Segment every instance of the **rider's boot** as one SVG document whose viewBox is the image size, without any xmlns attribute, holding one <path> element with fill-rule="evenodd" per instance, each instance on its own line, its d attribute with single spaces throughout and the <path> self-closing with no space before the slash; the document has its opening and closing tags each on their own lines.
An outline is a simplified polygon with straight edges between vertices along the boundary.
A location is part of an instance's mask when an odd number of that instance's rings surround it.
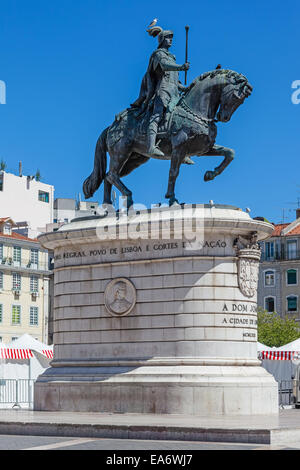
<svg viewBox="0 0 300 470">
<path fill-rule="evenodd" d="M 183 161 L 184 164 L 193 165 L 195 163 L 190 157 L 186 156 Z"/>
<path fill-rule="evenodd" d="M 149 125 L 147 136 L 148 152 L 149 156 L 154 156 L 163 157 L 164 153 L 156 146 L 156 139 L 158 127 L 158 124 L 155 122 L 151 122 Z"/>
</svg>

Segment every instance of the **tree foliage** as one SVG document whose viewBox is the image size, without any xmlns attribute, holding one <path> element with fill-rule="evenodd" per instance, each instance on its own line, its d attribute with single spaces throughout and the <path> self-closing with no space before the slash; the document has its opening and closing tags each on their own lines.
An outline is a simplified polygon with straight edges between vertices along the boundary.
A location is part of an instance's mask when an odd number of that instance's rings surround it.
<svg viewBox="0 0 300 470">
<path fill-rule="evenodd" d="M 278 314 L 276 312 L 270 313 L 264 310 L 258 309 L 257 319 L 258 337 L 258 341 L 267 346 L 272 347 L 279 347 L 291 342 L 299 338 L 300 338 L 300 330 L 297 322 L 292 318 L 287 317 L 287 316 L 283 318 Z"/>
</svg>

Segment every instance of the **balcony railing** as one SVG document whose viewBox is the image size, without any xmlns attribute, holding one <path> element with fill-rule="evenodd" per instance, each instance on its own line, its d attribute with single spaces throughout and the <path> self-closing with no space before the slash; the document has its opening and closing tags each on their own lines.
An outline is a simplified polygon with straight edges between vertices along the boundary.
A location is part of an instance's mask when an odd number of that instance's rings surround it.
<svg viewBox="0 0 300 470">
<path fill-rule="evenodd" d="M 262 251 L 261 256 L 261 262 L 266 261 L 271 262 L 273 261 L 300 260 L 300 251 L 296 250 L 298 251 L 288 252 L 283 251 L 281 252 L 277 252 L 272 255 L 266 252 Z"/>
<path fill-rule="evenodd" d="M 2 268 L 9 268 L 17 271 L 20 270 L 43 271 L 48 271 L 52 269 L 50 263 L 48 262 L 40 262 L 36 263 L 31 261 L 27 259 L 22 259 L 19 261 L 12 260 L 14 259 L 10 257 L 4 257 L 0 258 L 0 272 Z"/>
</svg>

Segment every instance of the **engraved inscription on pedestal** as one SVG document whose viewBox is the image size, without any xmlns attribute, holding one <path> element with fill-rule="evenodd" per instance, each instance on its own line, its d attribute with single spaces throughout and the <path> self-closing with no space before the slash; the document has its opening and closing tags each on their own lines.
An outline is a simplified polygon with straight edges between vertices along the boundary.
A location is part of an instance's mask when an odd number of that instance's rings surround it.
<svg viewBox="0 0 300 470">
<path fill-rule="evenodd" d="M 123 316 L 127 315 L 131 312 L 134 307 L 136 303 L 136 290 L 134 285 L 129 279 L 125 278 L 117 278 L 110 281 L 106 288 L 104 295 L 105 305 L 109 313 L 114 316 Z"/>
</svg>

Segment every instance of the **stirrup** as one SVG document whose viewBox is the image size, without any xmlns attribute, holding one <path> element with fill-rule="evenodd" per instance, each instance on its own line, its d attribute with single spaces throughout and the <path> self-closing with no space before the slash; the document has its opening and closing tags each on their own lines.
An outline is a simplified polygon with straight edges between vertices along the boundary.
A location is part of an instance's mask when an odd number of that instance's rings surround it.
<svg viewBox="0 0 300 470">
<path fill-rule="evenodd" d="M 165 156 L 165 155 L 157 146 L 153 146 L 155 147 L 150 148 L 148 152 L 149 155 L 161 156 Z"/>
</svg>

